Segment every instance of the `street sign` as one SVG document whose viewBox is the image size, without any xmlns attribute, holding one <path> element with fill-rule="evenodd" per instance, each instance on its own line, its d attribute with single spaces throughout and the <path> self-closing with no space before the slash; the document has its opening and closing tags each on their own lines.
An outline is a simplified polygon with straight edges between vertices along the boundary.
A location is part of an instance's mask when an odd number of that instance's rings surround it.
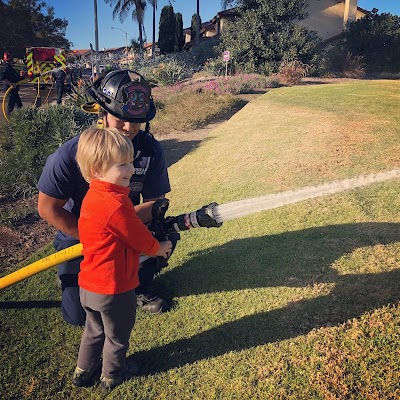
<svg viewBox="0 0 400 400">
<path fill-rule="evenodd" d="M 230 51 L 224 51 L 223 56 L 223 60 L 225 61 L 229 61 L 230 59 Z"/>
</svg>

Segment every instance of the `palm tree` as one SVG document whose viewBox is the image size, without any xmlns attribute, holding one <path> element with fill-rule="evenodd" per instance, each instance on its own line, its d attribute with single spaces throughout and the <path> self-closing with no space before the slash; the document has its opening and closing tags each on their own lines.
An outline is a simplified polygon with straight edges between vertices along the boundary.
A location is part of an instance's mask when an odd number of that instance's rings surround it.
<svg viewBox="0 0 400 400">
<path fill-rule="evenodd" d="M 146 0 L 103 0 L 108 4 L 114 6 L 113 13 L 113 17 L 114 19 L 117 15 L 122 23 L 123 23 L 132 7 L 132 20 L 137 21 L 139 26 L 139 36 L 140 52 L 143 52 L 143 43 L 144 21 L 144 13 L 146 5 Z"/>
</svg>

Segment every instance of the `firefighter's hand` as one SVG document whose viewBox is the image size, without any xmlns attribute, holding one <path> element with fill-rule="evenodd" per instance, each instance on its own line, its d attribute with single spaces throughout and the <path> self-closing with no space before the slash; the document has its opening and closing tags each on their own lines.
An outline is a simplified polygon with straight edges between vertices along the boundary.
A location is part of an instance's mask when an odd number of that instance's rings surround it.
<svg viewBox="0 0 400 400">
<path fill-rule="evenodd" d="M 160 242 L 160 247 L 158 251 L 155 255 L 158 256 L 160 256 L 164 258 L 168 258 L 170 254 L 172 249 L 172 244 L 170 240 L 166 241 Z"/>
</svg>

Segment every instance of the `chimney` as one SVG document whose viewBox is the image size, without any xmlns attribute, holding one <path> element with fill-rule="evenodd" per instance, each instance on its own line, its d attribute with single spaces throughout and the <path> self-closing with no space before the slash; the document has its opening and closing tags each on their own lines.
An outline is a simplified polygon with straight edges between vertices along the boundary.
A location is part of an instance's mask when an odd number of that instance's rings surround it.
<svg viewBox="0 0 400 400">
<path fill-rule="evenodd" d="M 357 8 L 358 4 L 358 0 L 345 0 L 344 15 L 343 24 L 343 28 L 346 29 L 346 26 L 350 23 L 356 21 Z"/>
</svg>

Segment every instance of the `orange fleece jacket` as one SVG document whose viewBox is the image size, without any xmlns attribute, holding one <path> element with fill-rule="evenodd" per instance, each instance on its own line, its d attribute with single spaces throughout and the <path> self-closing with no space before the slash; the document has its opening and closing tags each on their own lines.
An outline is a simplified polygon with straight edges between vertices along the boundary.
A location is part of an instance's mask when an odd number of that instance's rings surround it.
<svg viewBox="0 0 400 400">
<path fill-rule="evenodd" d="M 80 266 L 78 281 L 79 286 L 91 292 L 111 295 L 125 292 L 136 288 L 139 284 L 138 272 L 139 266 L 139 255 L 142 253 L 152 256 L 159 250 L 159 243 L 136 214 L 134 207 L 128 196 L 129 189 L 121 186 L 98 180 L 93 180 L 85 197 L 82 204 L 78 225 L 80 240 L 83 246 L 83 254 L 84 258 Z"/>
</svg>

